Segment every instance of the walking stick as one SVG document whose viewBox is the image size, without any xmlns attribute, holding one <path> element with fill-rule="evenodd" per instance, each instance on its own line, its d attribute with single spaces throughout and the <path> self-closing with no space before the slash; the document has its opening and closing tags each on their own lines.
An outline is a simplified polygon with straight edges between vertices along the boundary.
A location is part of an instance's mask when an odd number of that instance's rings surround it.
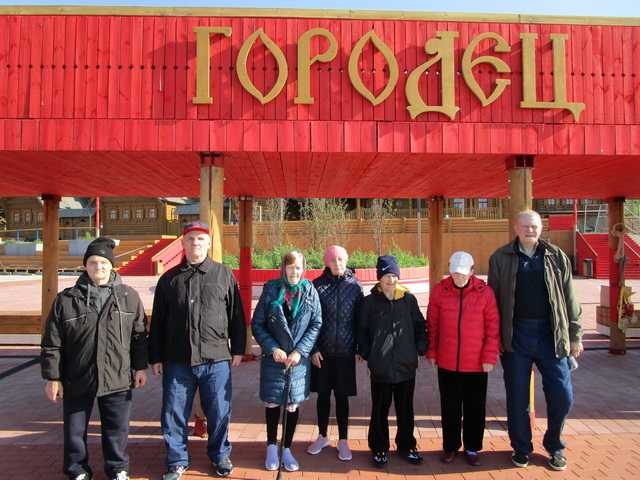
<svg viewBox="0 0 640 480">
<path fill-rule="evenodd" d="M 282 424 L 283 426 L 281 439 L 279 449 L 279 462 L 276 480 L 282 480 L 283 455 L 287 424 L 288 413 L 289 397 L 291 385 L 291 374 L 293 367 L 289 366 L 285 368 L 285 375 L 284 398 L 283 405 Z"/>
</svg>

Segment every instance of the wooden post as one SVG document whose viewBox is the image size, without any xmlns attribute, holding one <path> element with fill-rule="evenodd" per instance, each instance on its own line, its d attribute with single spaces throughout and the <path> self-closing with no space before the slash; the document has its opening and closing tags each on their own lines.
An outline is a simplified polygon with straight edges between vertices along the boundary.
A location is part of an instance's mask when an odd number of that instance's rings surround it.
<svg viewBox="0 0 640 480">
<path fill-rule="evenodd" d="M 253 233 L 253 197 L 240 197 L 239 202 L 239 236 L 240 258 L 240 266 L 239 285 L 247 328 L 247 336 L 245 354 L 249 355 L 251 351 L 252 340 L 251 327 L 252 284 L 252 255 Z"/>
<path fill-rule="evenodd" d="M 96 210 L 95 217 L 96 221 L 95 222 L 95 234 L 96 238 L 100 237 L 101 229 L 101 225 L 100 204 L 100 197 L 96 197 L 95 206 Z"/>
<path fill-rule="evenodd" d="M 614 257 L 618 244 L 618 237 L 611 234 L 614 225 L 618 223 L 624 223 L 624 198 L 617 197 L 608 200 L 608 210 L 609 252 L 608 256 L 609 266 L 609 304 L 610 336 L 609 353 L 615 355 L 622 355 L 626 354 L 626 342 L 625 333 L 618 328 L 618 318 L 617 311 L 618 299 L 620 292 L 620 279 L 619 264 L 615 262 Z"/>
<path fill-rule="evenodd" d="M 517 155 L 506 160 L 506 167 L 508 171 L 509 193 L 509 230 L 510 238 L 514 238 L 515 234 L 514 228 L 516 215 L 523 210 L 531 209 L 533 200 L 532 189 L 532 173 L 534 161 L 533 156 L 527 155 Z M 531 428 L 535 429 L 535 390 L 534 373 L 532 369 L 530 379 L 530 403 L 529 408 Z"/>
<path fill-rule="evenodd" d="M 509 229 L 510 237 L 513 238 L 514 234 L 515 215 L 521 211 L 532 208 L 533 195 L 532 194 L 532 174 L 534 157 L 530 155 L 519 155 L 507 159 L 506 166 L 508 171 L 509 193 Z"/>
<path fill-rule="evenodd" d="M 221 263 L 223 254 L 223 229 L 224 181 L 224 169 L 222 165 L 222 157 L 218 154 L 201 154 L 200 191 L 200 221 L 208 223 L 211 235 L 211 241 L 210 258 Z"/>
<path fill-rule="evenodd" d="M 43 206 L 43 258 L 41 320 L 42 329 L 44 332 L 44 327 L 48 313 L 58 292 L 59 236 L 59 207 L 60 197 L 56 195 L 42 194 Z"/>
<path fill-rule="evenodd" d="M 430 199 L 429 208 L 429 239 L 430 243 L 429 254 L 429 285 L 431 289 L 442 279 L 445 273 L 445 266 L 447 263 L 447 259 L 443 258 L 443 214 L 444 198 L 441 196 L 435 196 Z"/>
<path fill-rule="evenodd" d="M 422 253 L 422 227 L 421 204 L 421 198 L 417 198 L 416 202 L 417 220 L 417 236 L 416 255 L 421 257 Z"/>
</svg>

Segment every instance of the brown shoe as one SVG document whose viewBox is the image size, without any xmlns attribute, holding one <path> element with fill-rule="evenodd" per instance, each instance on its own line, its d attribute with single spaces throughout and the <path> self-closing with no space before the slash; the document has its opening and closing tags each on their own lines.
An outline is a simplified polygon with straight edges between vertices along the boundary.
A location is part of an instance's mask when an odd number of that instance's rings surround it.
<svg viewBox="0 0 640 480">
<path fill-rule="evenodd" d="M 455 451 L 443 451 L 443 452 L 440 458 L 441 462 L 448 464 L 452 463 L 456 456 L 457 452 Z"/>
<path fill-rule="evenodd" d="M 471 466 L 479 466 L 480 464 L 480 457 L 478 453 L 476 452 L 470 453 L 472 452 L 465 452 L 465 458 L 467 463 Z"/>
</svg>

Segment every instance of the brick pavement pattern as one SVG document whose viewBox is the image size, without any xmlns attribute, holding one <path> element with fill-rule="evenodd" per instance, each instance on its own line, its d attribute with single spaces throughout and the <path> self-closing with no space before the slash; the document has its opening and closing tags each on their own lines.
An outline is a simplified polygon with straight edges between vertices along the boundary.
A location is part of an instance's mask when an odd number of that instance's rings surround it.
<svg viewBox="0 0 640 480">
<path fill-rule="evenodd" d="M 307 444 L 317 436 L 314 396 L 302 406 L 300 424 L 295 436 L 293 450 L 301 464 L 301 472 L 283 474 L 287 480 L 343 479 L 517 479 L 579 478 L 584 479 L 639 479 L 640 472 L 640 350 L 630 350 L 626 356 L 615 357 L 602 350 L 592 350 L 584 353 L 580 360 L 580 367 L 574 374 L 575 406 L 565 428 L 569 469 L 563 473 L 548 469 L 541 443 L 546 420 L 541 382 L 536 381 L 537 427 L 534 433 L 535 453 L 528 469 L 520 469 L 512 466 L 505 420 L 505 400 L 501 368 L 490 374 L 487 408 L 487 427 L 481 467 L 469 467 L 460 456 L 451 466 L 438 461 L 441 445 L 439 398 L 433 369 L 424 362 L 418 372 L 415 400 L 416 436 L 426 461 L 420 466 L 412 466 L 392 453 L 388 467 L 379 470 L 371 465 L 366 439 L 370 402 L 368 373 L 364 364 L 358 366 L 359 395 L 351 401 L 350 445 L 354 451 L 353 462 L 339 462 L 334 448 L 328 448 L 315 457 L 304 453 Z M 0 479 L 22 478 L 61 479 L 62 429 L 60 404 L 52 404 L 45 399 L 38 368 L 37 364 L 0 380 Z M 263 470 L 265 442 L 264 410 L 257 397 L 259 362 L 246 362 L 234 370 L 233 422 L 229 436 L 233 444 L 232 460 L 236 466 L 231 479 L 275 479 L 275 473 Z M 159 378 L 151 378 L 146 388 L 135 392 L 130 437 L 131 474 L 133 479 L 160 479 L 164 470 L 164 448 L 159 429 L 161 386 Z M 184 480 L 215 477 L 206 456 L 204 440 L 190 437 L 192 464 Z M 22 348 L 0 348 L 0 373 L 29 360 L 39 350 Z M 103 479 L 98 417 L 94 412 L 89 431 L 91 462 L 98 479 Z M 329 433 L 335 446 L 337 429 L 333 418 Z"/>
</svg>

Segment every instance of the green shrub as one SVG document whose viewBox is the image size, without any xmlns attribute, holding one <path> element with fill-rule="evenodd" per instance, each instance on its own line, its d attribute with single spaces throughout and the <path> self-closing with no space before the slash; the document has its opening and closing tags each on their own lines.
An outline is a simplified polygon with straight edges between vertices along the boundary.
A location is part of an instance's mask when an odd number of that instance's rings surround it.
<svg viewBox="0 0 640 480">
<path fill-rule="evenodd" d="M 279 269 L 283 254 L 296 249 L 290 245 L 280 245 L 267 250 L 257 248 L 253 250 L 252 261 L 253 268 L 260 269 Z M 371 251 L 354 250 L 350 254 L 348 266 L 354 268 L 375 268 L 378 255 Z M 397 257 L 400 267 L 412 267 L 425 266 L 428 264 L 426 257 L 413 255 L 394 246 L 388 253 Z M 324 268 L 323 256 L 324 252 L 320 250 L 309 249 L 303 251 L 307 262 L 307 269 L 320 269 Z"/>
<path fill-rule="evenodd" d="M 233 269 L 238 269 L 240 264 L 238 256 L 232 255 L 225 252 L 223 255 L 223 261 L 222 263 L 226 265 L 228 268 Z"/>
</svg>

